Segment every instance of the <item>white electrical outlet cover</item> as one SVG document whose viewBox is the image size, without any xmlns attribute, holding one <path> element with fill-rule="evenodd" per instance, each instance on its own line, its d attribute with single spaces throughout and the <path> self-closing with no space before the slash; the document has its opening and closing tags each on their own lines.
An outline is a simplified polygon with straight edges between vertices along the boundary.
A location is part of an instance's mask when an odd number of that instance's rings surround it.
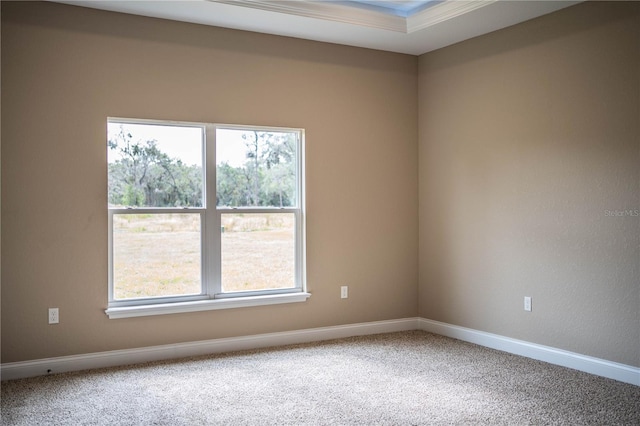
<svg viewBox="0 0 640 426">
<path fill-rule="evenodd" d="M 49 324 L 58 324 L 59 322 L 59 309 L 57 308 L 49 308 L 48 315 L 48 320 Z"/>
</svg>

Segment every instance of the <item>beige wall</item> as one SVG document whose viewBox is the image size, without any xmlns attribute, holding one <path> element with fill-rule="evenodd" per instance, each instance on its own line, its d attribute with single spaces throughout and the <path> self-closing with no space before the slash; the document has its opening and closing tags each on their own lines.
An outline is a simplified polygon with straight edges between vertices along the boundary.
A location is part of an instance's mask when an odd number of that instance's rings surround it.
<svg viewBox="0 0 640 426">
<path fill-rule="evenodd" d="M 410 56 L 87 10 L 63 5 L 2 2 L 2 362 L 403 317 L 421 316 L 633 365 L 640 366 L 640 218 L 606 216 L 605 210 L 640 209 L 640 62 L 639 3 L 587 3 L 416 58 Z M 308 284 L 313 295 L 308 303 L 115 320 L 108 320 L 104 312 L 107 296 L 107 259 L 105 118 L 109 116 L 303 127 L 307 130 Z M 62 322 L 55 326 L 46 325 L 46 309 L 58 305 Z M 533 296 L 533 312 L 522 311 L 523 296 Z M 339 300 L 339 285 L 350 285 L 350 299 Z"/>
<path fill-rule="evenodd" d="M 607 217 L 606 210 L 640 210 L 640 3 L 593 3 L 589 2 L 528 22 L 421 56 L 419 60 L 419 264 L 420 316 L 640 367 L 640 217 Z M 523 296 L 533 297 L 533 312 L 523 312 Z"/>
<path fill-rule="evenodd" d="M 104 12 L 56 4 L 2 2 L 2 363 L 117 349 L 417 316 L 417 57 Z M 104 315 L 107 299 L 106 123 L 107 116 L 298 127 L 306 128 L 307 158 L 307 216 L 308 289 L 313 295 L 307 303 L 114 320 Z M 47 325 L 47 307 L 60 307 L 60 325 Z M 350 298 L 344 301 L 339 298 L 341 285 L 350 285 Z"/>
</svg>

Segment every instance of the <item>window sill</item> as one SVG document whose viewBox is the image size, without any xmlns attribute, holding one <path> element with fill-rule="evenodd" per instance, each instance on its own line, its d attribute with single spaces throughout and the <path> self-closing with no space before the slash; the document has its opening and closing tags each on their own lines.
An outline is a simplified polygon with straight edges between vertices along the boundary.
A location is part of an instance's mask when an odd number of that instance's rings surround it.
<svg viewBox="0 0 640 426">
<path fill-rule="evenodd" d="M 108 308 L 104 311 L 110 319 L 114 319 L 145 316 L 160 315 L 191 312 L 235 308 L 291 303 L 304 302 L 312 295 L 306 292 L 301 293 L 294 293 L 232 298 L 170 303 Z"/>
</svg>

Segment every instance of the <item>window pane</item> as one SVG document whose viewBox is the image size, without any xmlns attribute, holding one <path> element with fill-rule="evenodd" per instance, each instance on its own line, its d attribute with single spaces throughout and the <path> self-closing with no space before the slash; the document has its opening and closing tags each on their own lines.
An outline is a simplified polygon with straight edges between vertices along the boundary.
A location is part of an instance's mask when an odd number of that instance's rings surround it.
<svg viewBox="0 0 640 426">
<path fill-rule="evenodd" d="M 108 195 L 109 207 L 125 207 L 129 206 L 148 207 L 203 207 L 203 128 L 194 127 L 108 122 Z"/>
<path fill-rule="evenodd" d="M 240 207 L 291 207 L 297 205 L 296 175 L 297 142 L 298 132 L 257 131 L 228 129 L 217 129 L 216 136 L 217 206 Z"/>
<path fill-rule="evenodd" d="M 222 236 L 221 240 L 222 254 L 222 292 L 228 292 L 255 290 L 293 288 L 295 284 L 295 215 L 292 213 L 252 214 L 222 214 Z"/>
<path fill-rule="evenodd" d="M 120 299 L 196 294 L 201 293 L 201 253 L 200 214 L 113 214 L 113 277 L 114 299 Z"/>
</svg>

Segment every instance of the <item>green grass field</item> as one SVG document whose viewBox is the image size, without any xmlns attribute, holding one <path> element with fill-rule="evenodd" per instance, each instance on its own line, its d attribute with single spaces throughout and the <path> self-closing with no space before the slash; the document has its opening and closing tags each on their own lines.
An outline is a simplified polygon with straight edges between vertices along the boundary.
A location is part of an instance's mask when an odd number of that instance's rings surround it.
<svg viewBox="0 0 640 426">
<path fill-rule="evenodd" d="M 194 294 L 200 293 L 201 248 L 200 235 L 200 215 L 187 213 L 181 214 L 137 215 L 114 215 L 114 295 L 116 299 Z M 292 214 L 223 214 L 222 219 L 222 284 L 224 292 L 294 287 L 294 219 Z"/>
</svg>

